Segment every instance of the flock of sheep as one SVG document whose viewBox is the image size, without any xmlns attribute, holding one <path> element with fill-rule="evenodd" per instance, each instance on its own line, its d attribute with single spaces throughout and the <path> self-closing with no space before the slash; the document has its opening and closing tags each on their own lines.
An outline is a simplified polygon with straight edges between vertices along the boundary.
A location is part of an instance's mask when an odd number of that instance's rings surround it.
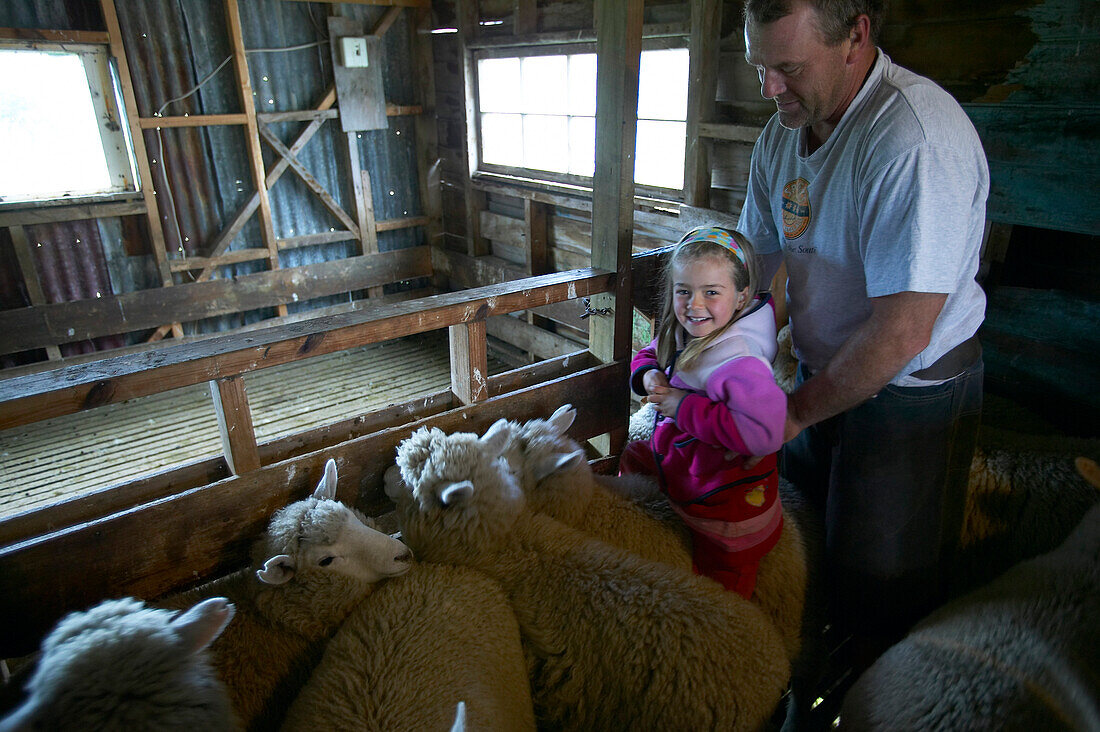
<svg viewBox="0 0 1100 732">
<path fill-rule="evenodd" d="M 401 443 L 384 483 L 402 529 L 401 541 L 377 530 L 369 518 L 334 500 L 338 466 L 330 460 L 313 495 L 277 511 L 253 551 L 253 567 L 153 606 L 128 597 L 68 616 L 45 640 L 23 704 L 0 721 L 0 730 L 91 728 L 98 729 L 521 730 L 690 729 L 753 730 L 767 727 L 786 689 L 796 690 L 816 647 L 802 643 L 821 614 L 813 582 L 820 576 L 821 524 L 788 484 L 781 488 L 787 518 L 781 542 L 763 561 L 753 602 L 691 572 L 690 540 L 651 482 L 595 475 L 580 445 L 566 435 L 576 413 L 567 405 L 548 417 L 520 424 L 502 419 L 481 435 L 422 428 Z M 926 618 L 861 676 L 846 696 L 839 723 L 848 729 L 1100 729 L 1100 499 L 1091 460 L 1054 479 L 995 453 L 977 458 L 963 559 L 974 571 L 973 588 Z"/>
</svg>

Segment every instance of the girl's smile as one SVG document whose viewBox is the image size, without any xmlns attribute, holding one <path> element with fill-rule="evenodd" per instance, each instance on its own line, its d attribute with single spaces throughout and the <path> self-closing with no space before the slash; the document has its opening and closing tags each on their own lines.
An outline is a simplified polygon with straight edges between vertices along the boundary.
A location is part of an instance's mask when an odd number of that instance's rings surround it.
<svg viewBox="0 0 1100 732">
<path fill-rule="evenodd" d="M 695 338 L 705 337 L 725 326 L 745 303 L 748 288 L 739 291 L 736 287 L 732 266 L 723 258 L 716 256 L 706 256 L 673 264 L 673 295 L 675 316 L 690 337 Z"/>
</svg>

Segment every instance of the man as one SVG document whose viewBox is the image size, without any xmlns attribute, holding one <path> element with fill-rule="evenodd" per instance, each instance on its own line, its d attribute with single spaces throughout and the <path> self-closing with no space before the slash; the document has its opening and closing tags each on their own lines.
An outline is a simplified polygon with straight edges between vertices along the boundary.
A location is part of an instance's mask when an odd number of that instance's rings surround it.
<svg viewBox="0 0 1100 732">
<path fill-rule="evenodd" d="M 835 593 L 834 622 L 848 621 L 863 633 L 873 629 L 888 643 L 944 598 L 947 566 L 958 538 L 981 405 L 982 360 L 975 335 L 984 316 L 985 297 L 976 280 L 988 188 L 988 170 L 980 141 L 969 119 L 951 96 L 932 82 L 896 65 L 874 45 L 882 23 L 883 0 L 744 0 L 746 59 L 759 73 L 762 94 L 778 106 L 754 147 L 745 202 L 738 227 L 770 262 L 769 278 L 782 261 L 787 270 L 787 299 L 795 351 L 800 360 L 799 385 L 789 400 L 781 472 L 824 506 L 827 552 Z"/>
</svg>

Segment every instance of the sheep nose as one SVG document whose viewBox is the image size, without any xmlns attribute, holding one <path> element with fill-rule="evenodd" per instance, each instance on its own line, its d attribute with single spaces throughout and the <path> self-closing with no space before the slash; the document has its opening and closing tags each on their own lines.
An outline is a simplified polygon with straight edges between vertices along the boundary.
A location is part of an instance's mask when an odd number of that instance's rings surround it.
<svg viewBox="0 0 1100 732">
<path fill-rule="evenodd" d="M 411 550 L 406 549 L 406 550 L 394 557 L 394 561 L 398 563 L 412 562 L 413 556 Z"/>
</svg>

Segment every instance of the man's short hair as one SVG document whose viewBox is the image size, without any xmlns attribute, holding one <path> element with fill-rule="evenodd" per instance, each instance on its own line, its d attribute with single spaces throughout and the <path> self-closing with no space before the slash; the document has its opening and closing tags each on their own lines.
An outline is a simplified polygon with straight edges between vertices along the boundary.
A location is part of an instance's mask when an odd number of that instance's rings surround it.
<svg viewBox="0 0 1100 732">
<path fill-rule="evenodd" d="M 835 45 L 840 43 L 846 38 L 857 17 L 864 13 L 870 18 L 870 38 L 872 43 L 878 43 L 886 8 L 886 0 L 744 0 L 743 13 L 746 22 L 750 19 L 759 24 L 771 23 L 790 14 L 798 4 L 807 4 L 815 9 L 818 29 L 827 45 Z"/>
</svg>

